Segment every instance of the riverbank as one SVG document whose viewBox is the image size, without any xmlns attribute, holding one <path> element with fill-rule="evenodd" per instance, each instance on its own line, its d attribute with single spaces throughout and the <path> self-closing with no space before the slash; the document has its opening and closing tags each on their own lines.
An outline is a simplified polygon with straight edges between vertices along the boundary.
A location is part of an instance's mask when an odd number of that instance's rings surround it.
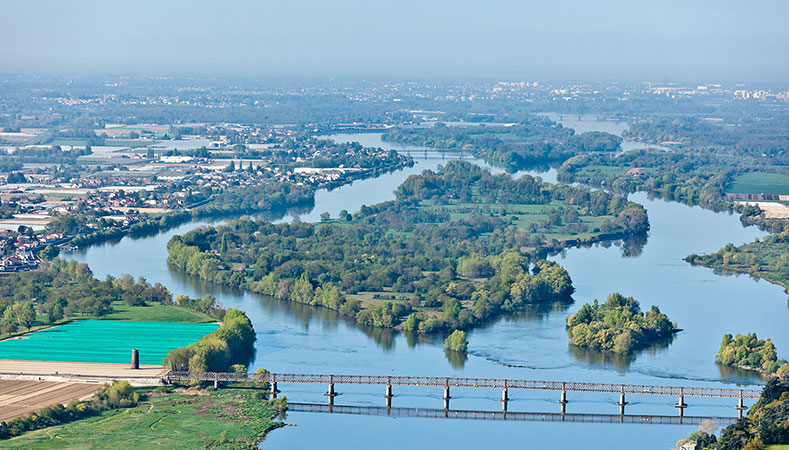
<svg viewBox="0 0 789 450">
<path fill-rule="evenodd" d="M 237 448 L 253 448 L 263 441 L 269 432 L 285 425 L 275 419 L 286 407 L 286 403 L 281 401 L 265 401 L 262 390 L 247 388 L 238 389 L 202 390 L 161 388 L 136 390 L 143 396 L 135 407 L 106 410 L 95 416 L 65 424 L 25 433 L 20 436 L 2 441 L 3 448 L 45 449 L 82 447 L 103 448 L 146 449 L 157 447 L 173 449 L 216 448 L 228 447 Z"/>
</svg>

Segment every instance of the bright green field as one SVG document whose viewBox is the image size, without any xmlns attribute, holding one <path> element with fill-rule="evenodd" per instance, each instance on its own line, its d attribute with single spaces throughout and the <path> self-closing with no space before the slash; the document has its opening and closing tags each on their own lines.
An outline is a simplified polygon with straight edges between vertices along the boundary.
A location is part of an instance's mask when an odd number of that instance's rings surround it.
<svg viewBox="0 0 789 450">
<path fill-rule="evenodd" d="M 727 193 L 750 194 L 778 194 L 789 195 L 789 176 L 774 173 L 754 172 L 749 172 L 741 175 L 735 178 L 733 182 L 726 190 Z"/>
<path fill-rule="evenodd" d="M 132 322 L 128 321 L 95 320 L 80 320 L 27 335 L 22 339 L 8 339 L 0 342 L 0 359 L 20 360 L 118 363 L 129 363 L 131 356 L 131 349 L 139 348 L 140 364 L 160 364 L 169 350 L 185 346 L 200 339 L 204 335 L 217 329 L 219 325 L 211 323 Z"/>
</svg>

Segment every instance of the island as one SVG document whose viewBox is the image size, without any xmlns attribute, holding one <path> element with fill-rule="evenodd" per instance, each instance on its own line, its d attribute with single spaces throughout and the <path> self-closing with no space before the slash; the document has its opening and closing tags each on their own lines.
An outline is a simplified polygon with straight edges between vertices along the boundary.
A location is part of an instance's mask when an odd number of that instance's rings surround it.
<svg viewBox="0 0 789 450">
<path fill-rule="evenodd" d="M 723 365 L 756 371 L 766 376 L 776 376 L 782 378 L 789 378 L 789 363 L 785 360 L 777 358 L 776 348 L 770 339 L 759 339 L 755 333 L 749 333 L 745 335 L 738 334 L 734 337 L 730 334 L 724 335 L 720 348 L 715 357 L 716 363 Z"/>
<path fill-rule="evenodd" d="M 602 305 L 596 300 L 591 304 L 584 304 L 578 312 L 568 317 L 566 321 L 568 336 L 572 345 L 583 348 L 621 354 L 628 354 L 656 343 L 670 339 L 675 332 L 679 331 L 673 322 L 655 306 L 645 313 L 641 311 L 639 302 L 632 297 L 625 297 L 618 293 L 612 293 Z"/>
<path fill-rule="evenodd" d="M 527 175 L 517 180 L 505 175 L 495 175 L 473 164 L 454 161 L 438 170 L 410 176 L 396 191 L 396 200 L 360 208 L 359 212 L 311 224 L 298 222 L 278 224 L 244 220 L 217 227 L 204 227 L 170 239 L 168 262 L 189 275 L 290 301 L 331 308 L 353 318 L 361 324 L 424 333 L 465 329 L 521 309 L 525 304 L 545 302 L 569 303 L 574 289 L 568 272 L 556 263 L 544 259 L 547 254 L 570 246 L 646 234 L 650 225 L 644 208 L 615 194 L 578 187 L 548 184 Z"/>
</svg>

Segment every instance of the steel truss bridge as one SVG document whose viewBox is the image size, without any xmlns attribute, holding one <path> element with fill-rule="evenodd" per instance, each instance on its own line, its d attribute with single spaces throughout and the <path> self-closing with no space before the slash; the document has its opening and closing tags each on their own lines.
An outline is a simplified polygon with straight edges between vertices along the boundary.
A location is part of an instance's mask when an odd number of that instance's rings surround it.
<svg viewBox="0 0 789 450">
<path fill-rule="evenodd" d="M 650 385 L 616 384 L 581 382 L 549 381 L 506 379 L 406 376 L 346 375 L 321 374 L 245 373 L 206 372 L 167 372 L 163 378 L 165 382 L 186 381 L 213 382 L 215 387 L 225 382 L 269 382 L 272 396 L 279 394 L 278 383 L 315 384 L 324 384 L 328 386 L 326 394 L 329 398 L 329 405 L 333 405 L 333 399 L 337 394 L 335 390 L 335 384 L 366 385 L 378 385 L 385 386 L 386 405 L 390 408 L 393 395 L 393 386 L 417 386 L 442 387 L 444 392 L 444 409 L 449 411 L 450 387 L 475 388 L 492 388 L 501 389 L 502 410 L 506 412 L 510 389 L 554 391 L 560 392 L 561 412 L 565 413 L 568 392 L 590 392 L 619 394 L 620 415 L 624 415 L 627 394 L 675 396 L 679 399 L 675 406 L 679 411 L 679 416 L 683 418 L 686 407 L 685 397 L 731 398 L 737 400 L 736 408 L 741 418 L 745 408 L 744 399 L 759 399 L 761 392 L 757 390 L 720 388 Z"/>
</svg>

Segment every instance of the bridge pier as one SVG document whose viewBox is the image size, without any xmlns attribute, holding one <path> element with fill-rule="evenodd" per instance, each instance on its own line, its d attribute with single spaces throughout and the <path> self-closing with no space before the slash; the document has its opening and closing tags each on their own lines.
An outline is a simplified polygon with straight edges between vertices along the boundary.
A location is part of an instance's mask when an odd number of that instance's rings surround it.
<svg viewBox="0 0 789 450">
<path fill-rule="evenodd" d="M 214 389 L 218 389 L 220 385 L 218 374 L 218 373 L 214 375 L 213 385 Z"/>
<path fill-rule="evenodd" d="M 625 399 L 625 394 L 626 393 L 622 392 L 620 394 L 620 398 L 618 404 L 620 408 L 620 415 L 624 415 L 625 411 L 625 407 L 628 403 Z"/>
<path fill-rule="evenodd" d="M 506 382 L 505 385 L 502 390 L 501 403 L 502 401 L 502 412 L 505 413 L 507 412 L 508 403 L 509 399 L 508 394 L 508 389 L 506 386 Z"/>
<path fill-rule="evenodd" d="M 625 390 L 624 392 L 626 386 L 622 385 L 620 391 L 620 396 L 618 404 L 620 408 L 620 416 L 624 415 L 625 411 L 625 406 L 629 403 L 626 401 Z"/>
<path fill-rule="evenodd" d="M 738 404 L 735 408 L 738 412 L 738 418 L 742 419 L 743 417 L 743 411 L 747 410 L 748 408 L 744 405 L 742 396 L 740 396 L 738 400 Z"/>
<path fill-rule="evenodd" d="M 330 398 L 330 399 L 337 395 L 335 391 L 333 377 L 333 375 L 329 375 L 329 382 L 327 392 L 324 394 Z"/>
<path fill-rule="evenodd" d="M 568 403 L 567 398 L 567 394 L 566 387 L 565 383 L 562 383 L 562 387 L 560 401 L 559 403 L 564 406 L 565 405 Z"/>
<path fill-rule="evenodd" d="M 270 394 L 272 399 L 276 398 L 278 393 L 282 392 L 278 390 L 276 381 L 272 381 L 270 384 Z"/>
<path fill-rule="evenodd" d="M 391 408 L 393 395 L 391 383 L 389 379 L 386 386 L 385 400 L 386 398 L 386 405 L 387 409 Z"/>
<path fill-rule="evenodd" d="M 680 417 L 684 416 L 684 411 L 688 406 L 684 401 L 684 394 L 680 394 L 679 397 L 677 404 L 675 404 L 675 407 L 678 408 Z"/>
</svg>

